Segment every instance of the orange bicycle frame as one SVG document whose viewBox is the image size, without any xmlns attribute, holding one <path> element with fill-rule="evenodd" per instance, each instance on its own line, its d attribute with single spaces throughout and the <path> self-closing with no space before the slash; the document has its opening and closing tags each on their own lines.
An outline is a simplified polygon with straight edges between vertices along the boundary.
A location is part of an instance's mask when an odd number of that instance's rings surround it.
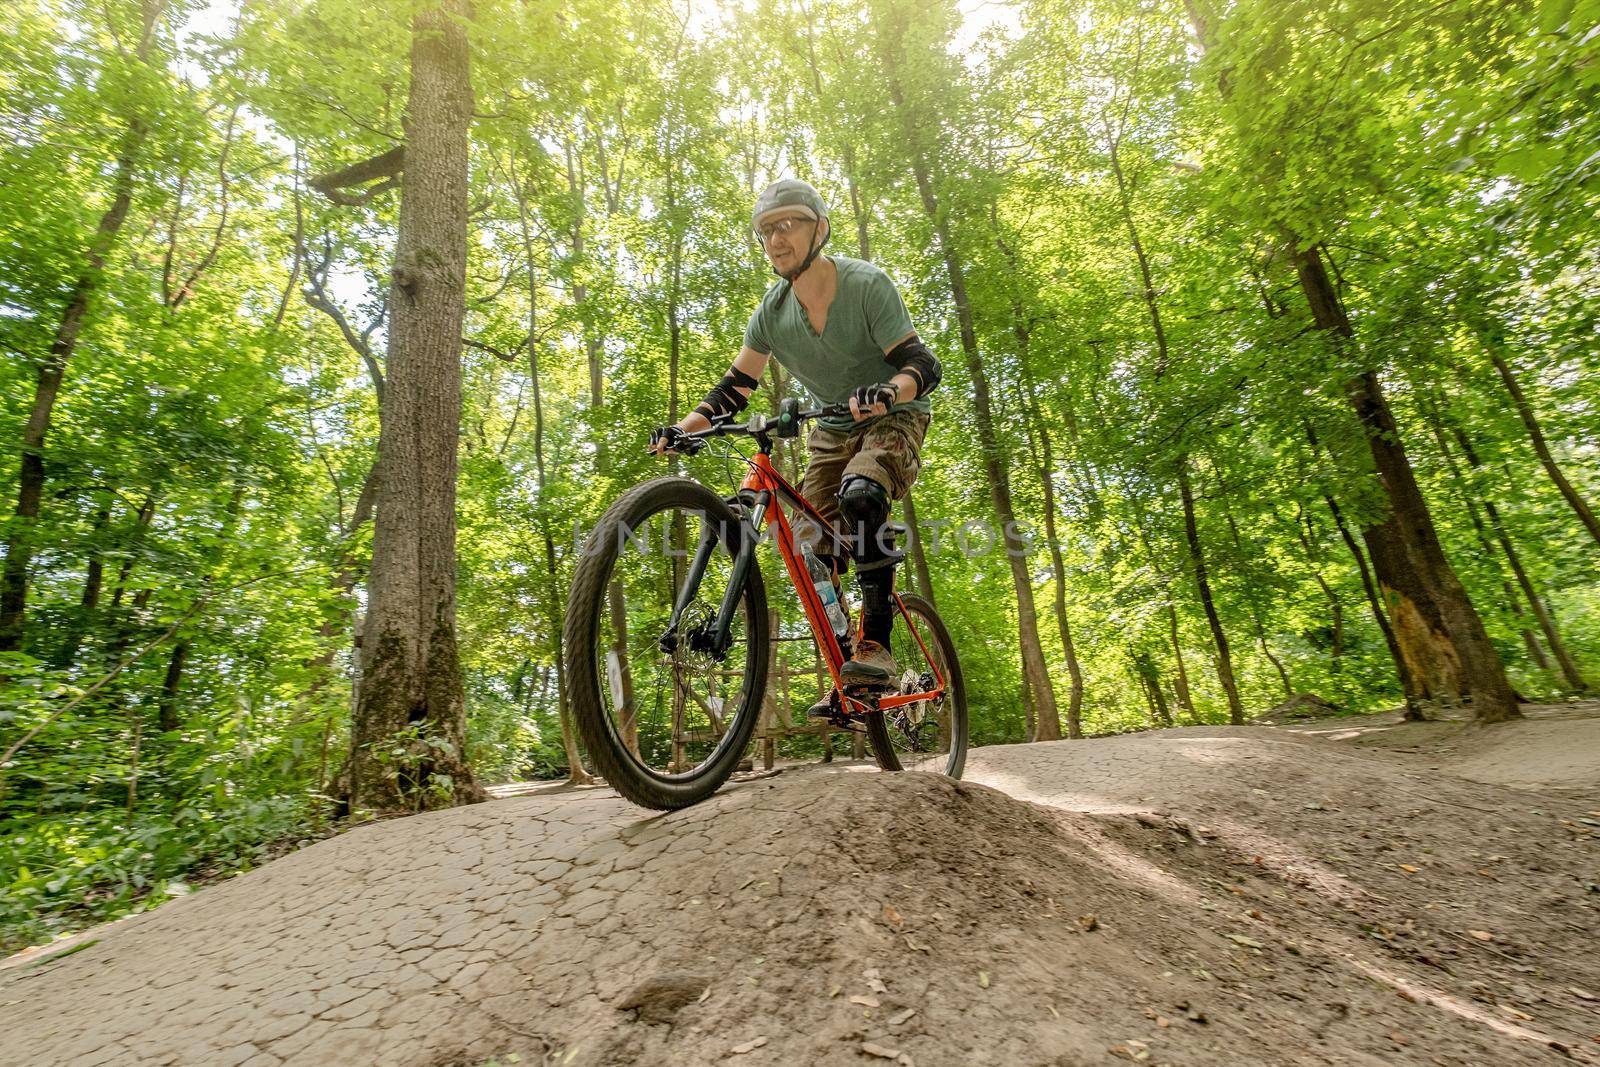
<svg viewBox="0 0 1600 1067">
<path fill-rule="evenodd" d="M 842 708 L 845 701 L 866 707 L 862 702 L 844 694 L 839 675 L 844 662 L 843 651 L 826 616 L 826 612 L 797 544 L 793 530 L 782 507 L 772 506 L 765 510 L 764 520 L 774 530 L 778 549 L 819 648 L 827 664 L 834 689 L 840 694 Z M 766 450 L 747 459 L 751 469 L 740 485 L 741 497 L 746 493 L 764 493 L 775 503 L 782 497 L 831 539 L 836 550 L 846 550 L 847 546 L 810 502 L 776 471 Z M 935 679 L 934 689 L 928 691 L 887 695 L 878 700 L 877 707 L 883 711 L 919 701 L 935 699 L 943 694 L 947 682 L 935 663 L 904 604 L 896 592 L 894 601 Z M 763 531 L 758 529 L 754 532 L 759 537 Z"/>
</svg>

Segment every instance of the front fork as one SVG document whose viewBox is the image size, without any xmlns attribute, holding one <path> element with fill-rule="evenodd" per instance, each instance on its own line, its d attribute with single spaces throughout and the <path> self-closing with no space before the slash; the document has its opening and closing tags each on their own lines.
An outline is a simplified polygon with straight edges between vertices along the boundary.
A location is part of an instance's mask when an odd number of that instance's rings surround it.
<svg viewBox="0 0 1600 1067">
<path fill-rule="evenodd" d="M 708 654 L 719 660 L 725 656 L 731 643 L 731 630 L 733 617 L 748 580 L 766 511 L 771 502 L 771 491 L 763 490 L 756 493 L 747 513 L 739 514 L 736 520 L 741 533 L 741 542 L 733 563 L 729 581 L 710 632 L 689 634 L 692 651 Z M 681 638 L 679 631 L 683 616 L 695 598 L 711 557 L 720 538 L 706 520 L 702 525 L 699 543 L 666 627 L 658 641 L 660 651 L 670 655 L 677 648 Z"/>
</svg>

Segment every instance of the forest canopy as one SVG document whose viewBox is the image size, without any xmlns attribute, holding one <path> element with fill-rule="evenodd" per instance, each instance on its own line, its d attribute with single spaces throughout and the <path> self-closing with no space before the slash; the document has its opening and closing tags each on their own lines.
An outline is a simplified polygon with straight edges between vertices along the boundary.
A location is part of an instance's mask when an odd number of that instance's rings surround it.
<svg viewBox="0 0 1600 1067">
<path fill-rule="evenodd" d="M 1482 719 L 1586 691 L 1600 672 L 1600 241 L 1600 0 L 1018 0 L 1010 5 L 893 0 L 761 0 L 718 6 L 648 0 L 350 2 L 346 0 L 12 0 L 0 55 L 0 324 L 6 553 L 0 587 L 0 932 L 8 943 L 166 898 L 190 878 L 256 863 L 266 844 L 312 833 L 347 786 L 372 589 L 380 432 L 399 433 L 410 331 L 448 332 L 426 396 L 460 399 L 415 470 L 455 543 L 448 593 L 454 617 L 442 702 L 456 708 L 460 770 L 423 781 L 416 806 L 466 799 L 476 783 L 583 773 L 563 732 L 562 614 L 581 538 L 622 490 L 669 468 L 643 450 L 648 429 L 682 416 L 727 368 L 771 276 L 749 222 L 754 196 L 785 175 L 812 181 L 831 205 L 831 252 L 873 261 L 892 276 L 945 371 L 912 500 L 922 555 L 900 578 L 935 601 L 961 642 L 976 745 L 1234 721 L 1306 692 L 1350 710 L 1468 704 Z M 441 234 L 459 250 L 459 283 L 407 234 Z M 751 403 L 764 411 L 799 387 L 774 365 Z M 701 458 L 675 468 L 730 491 L 728 466 Z M 431 200 L 426 177 L 459 157 L 459 187 Z"/>
</svg>

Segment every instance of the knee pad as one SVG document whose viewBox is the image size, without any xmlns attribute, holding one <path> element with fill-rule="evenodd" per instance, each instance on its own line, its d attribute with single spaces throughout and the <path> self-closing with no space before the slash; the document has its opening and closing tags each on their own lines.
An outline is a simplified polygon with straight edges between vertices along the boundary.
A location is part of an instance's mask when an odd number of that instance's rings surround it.
<svg viewBox="0 0 1600 1067">
<path fill-rule="evenodd" d="M 886 555 L 877 543 L 879 531 L 889 516 L 891 504 L 886 488 L 872 478 L 860 475 L 847 475 L 844 479 L 837 497 L 841 515 L 855 549 L 855 557 L 858 563 L 876 562 Z"/>
<path fill-rule="evenodd" d="M 844 479 L 837 497 L 841 515 L 852 530 L 863 524 L 873 531 L 886 520 L 890 511 L 890 502 L 886 488 L 872 478 L 860 475 L 847 475 Z"/>
</svg>

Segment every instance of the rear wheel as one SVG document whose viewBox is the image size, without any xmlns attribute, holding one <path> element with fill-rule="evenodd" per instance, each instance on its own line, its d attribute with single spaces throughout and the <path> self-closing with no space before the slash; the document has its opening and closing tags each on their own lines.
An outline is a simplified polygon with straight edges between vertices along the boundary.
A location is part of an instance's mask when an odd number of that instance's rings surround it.
<svg viewBox="0 0 1600 1067">
<path fill-rule="evenodd" d="M 715 618 L 729 585 L 746 531 L 726 502 L 702 484 L 686 478 L 661 478 L 636 487 L 612 505 L 585 543 L 569 597 L 564 644 L 575 724 L 593 765 L 620 794 L 638 805 L 660 809 L 681 808 L 711 795 L 734 771 L 756 726 L 768 667 L 768 616 L 762 578 L 752 559 L 745 585 L 734 605 L 727 647 L 715 648 Z M 674 608 L 700 554 L 705 554 L 705 570 L 675 629 L 668 629 Z"/>
<path fill-rule="evenodd" d="M 902 673 L 892 692 L 904 694 L 932 691 L 941 677 L 945 686 L 938 697 L 895 706 L 885 711 L 873 711 L 863 717 L 876 761 L 885 771 L 909 770 L 940 773 L 959 779 L 963 771 L 967 745 L 968 717 L 963 677 L 950 634 L 929 601 L 909 593 L 898 597 L 905 611 L 897 611 L 891 635 L 891 651 Z"/>
</svg>

